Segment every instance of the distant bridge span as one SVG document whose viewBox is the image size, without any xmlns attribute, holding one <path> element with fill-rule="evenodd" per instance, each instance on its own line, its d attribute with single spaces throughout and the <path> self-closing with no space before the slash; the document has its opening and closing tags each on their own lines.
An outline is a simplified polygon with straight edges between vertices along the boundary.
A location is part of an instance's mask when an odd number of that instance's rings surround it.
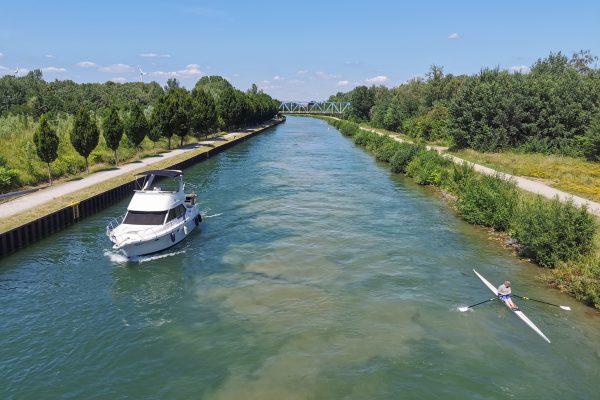
<svg viewBox="0 0 600 400">
<path fill-rule="evenodd" d="M 315 101 L 306 102 L 298 101 L 285 101 L 280 103 L 279 112 L 283 114 L 313 114 L 336 115 L 342 114 L 351 107 L 351 102 L 337 102 Z"/>
</svg>

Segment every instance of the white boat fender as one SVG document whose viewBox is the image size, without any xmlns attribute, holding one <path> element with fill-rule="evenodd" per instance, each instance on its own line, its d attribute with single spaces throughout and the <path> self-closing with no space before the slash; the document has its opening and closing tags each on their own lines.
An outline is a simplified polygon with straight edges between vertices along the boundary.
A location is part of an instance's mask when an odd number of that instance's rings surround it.
<svg viewBox="0 0 600 400">
<path fill-rule="evenodd" d="M 188 230 L 187 225 L 184 225 L 183 230 L 184 230 L 184 234 L 186 235 L 188 234 Z"/>
</svg>

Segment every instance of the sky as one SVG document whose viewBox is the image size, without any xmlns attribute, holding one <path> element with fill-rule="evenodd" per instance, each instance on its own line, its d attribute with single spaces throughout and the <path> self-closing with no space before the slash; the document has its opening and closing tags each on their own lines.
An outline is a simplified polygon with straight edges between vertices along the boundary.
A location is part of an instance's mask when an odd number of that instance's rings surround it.
<svg viewBox="0 0 600 400">
<path fill-rule="evenodd" d="M 69 79 L 79 82 L 139 82 L 141 68 L 144 82 L 157 81 L 163 86 L 168 78 L 174 77 L 190 89 L 204 75 L 221 75 L 243 91 L 253 84 L 279 100 L 294 101 L 324 100 L 339 91 L 348 91 L 359 85 L 382 85 L 393 87 L 426 74 L 432 64 L 442 66 L 446 74 L 473 74 L 488 66 L 525 72 L 538 59 L 559 51 L 568 55 L 585 48 L 600 57 L 600 1 L 473 1 L 463 0 L 445 1 L 423 0 L 406 2 L 381 0 L 357 1 L 320 0 L 284 1 L 248 0 L 194 1 L 110 0 L 62 1 L 0 0 L 0 75 L 15 74 L 21 76 L 33 69 L 40 68 L 46 80 Z"/>
</svg>

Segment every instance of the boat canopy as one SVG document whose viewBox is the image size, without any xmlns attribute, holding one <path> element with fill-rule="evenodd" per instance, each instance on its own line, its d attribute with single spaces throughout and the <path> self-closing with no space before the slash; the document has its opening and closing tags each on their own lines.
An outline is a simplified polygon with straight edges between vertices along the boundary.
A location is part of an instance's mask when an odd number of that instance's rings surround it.
<svg viewBox="0 0 600 400">
<path fill-rule="evenodd" d="M 151 175 L 169 177 L 174 178 L 183 175 L 183 174 L 181 170 L 149 170 L 151 171 L 147 171 L 136 174 L 139 176 L 147 176 Z"/>
</svg>

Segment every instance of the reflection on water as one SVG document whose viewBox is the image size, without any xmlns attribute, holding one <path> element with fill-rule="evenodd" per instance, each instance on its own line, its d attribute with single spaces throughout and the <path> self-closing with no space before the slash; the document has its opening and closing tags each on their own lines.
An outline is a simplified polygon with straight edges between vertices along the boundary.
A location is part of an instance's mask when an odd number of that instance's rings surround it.
<svg viewBox="0 0 600 400">
<path fill-rule="evenodd" d="M 197 184 L 204 220 L 200 229 L 171 249 L 132 261 L 113 253 L 103 231 L 107 218 L 122 214 L 128 200 L 69 229 L 0 261 L 0 293 L 3 311 L 0 315 L 0 398 L 17 399 L 60 398 L 236 399 L 495 398 L 593 398 L 600 387 L 598 376 L 600 325 L 589 309 L 539 284 L 536 267 L 520 262 L 487 238 L 487 234 L 460 221 L 425 188 L 419 188 L 376 163 L 373 158 L 319 120 L 290 118 L 286 123 L 185 171 L 187 181 Z M 524 311 L 554 342 L 549 346 L 504 307 L 491 303 L 461 314 L 456 307 L 488 299 L 488 291 L 472 273 L 474 266 L 494 283 L 510 277 L 519 293 L 574 307 L 569 314 L 537 304 L 522 304 Z"/>
</svg>

